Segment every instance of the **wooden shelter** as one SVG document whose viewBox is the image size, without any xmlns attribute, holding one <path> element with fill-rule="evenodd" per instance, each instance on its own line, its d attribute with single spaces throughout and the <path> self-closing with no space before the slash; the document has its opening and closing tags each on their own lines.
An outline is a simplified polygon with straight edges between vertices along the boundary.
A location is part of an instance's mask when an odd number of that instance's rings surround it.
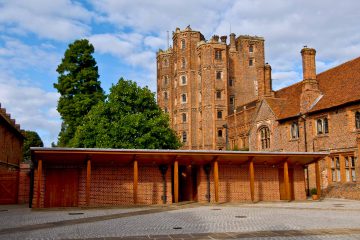
<svg viewBox="0 0 360 240">
<path fill-rule="evenodd" d="M 64 148 L 32 148 L 32 160 L 35 167 L 34 188 L 32 202 L 34 207 L 69 207 L 144 204 L 161 204 L 176 203 L 180 201 L 218 202 L 261 201 L 288 200 L 306 200 L 304 166 L 315 162 L 316 167 L 317 188 L 319 195 L 321 188 L 318 161 L 325 157 L 328 153 L 258 152 L 220 151 L 186 150 L 139 150 L 117 149 L 86 149 Z"/>
</svg>

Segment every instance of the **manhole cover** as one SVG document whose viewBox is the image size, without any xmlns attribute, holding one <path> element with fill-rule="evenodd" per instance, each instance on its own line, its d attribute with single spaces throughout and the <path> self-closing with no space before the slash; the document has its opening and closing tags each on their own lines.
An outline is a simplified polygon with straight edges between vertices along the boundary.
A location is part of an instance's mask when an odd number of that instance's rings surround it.
<svg viewBox="0 0 360 240">
<path fill-rule="evenodd" d="M 235 216 L 235 218 L 246 218 L 246 216 Z"/>
<path fill-rule="evenodd" d="M 182 229 L 182 227 L 173 227 L 173 229 L 180 230 L 178 229 Z"/>
<path fill-rule="evenodd" d="M 210 209 L 216 211 L 222 210 L 218 208 L 213 208 L 215 209 Z"/>
<path fill-rule="evenodd" d="M 72 212 L 74 213 L 69 213 L 69 215 L 81 215 L 85 213 L 77 212 Z"/>
<path fill-rule="evenodd" d="M 5 212 L 9 210 L 6 209 L 0 209 L 0 212 Z"/>
</svg>

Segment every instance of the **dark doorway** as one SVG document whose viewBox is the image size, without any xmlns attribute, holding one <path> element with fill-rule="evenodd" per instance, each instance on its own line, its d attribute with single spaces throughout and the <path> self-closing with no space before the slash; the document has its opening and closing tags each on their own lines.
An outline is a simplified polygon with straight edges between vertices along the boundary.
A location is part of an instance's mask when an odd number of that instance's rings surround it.
<svg viewBox="0 0 360 240">
<path fill-rule="evenodd" d="M 285 187 L 284 178 L 284 170 L 285 169 L 281 168 L 279 170 L 279 182 L 280 196 L 280 200 L 288 200 L 286 197 Z M 290 168 L 288 170 L 289 177 L 290 193 L 290 200 L 294 200 L 294 183 L 293 176 L 294 170 Z"/>
<path fill-rule="evenodd" d="M 45 198 L 44 207 L 74 207 L 78 206 L 78 193 L 79 177 L 79 173 L 78 169 L 46 169 Z"/>
<path fill-rule="evenodd" d="M 179 201 L 197 201 L 197 170 L 198 170 L 197 166 L 191 165 L 179 165 L 179 180 L 178 178 L 179 186 Z"/>
</svg>

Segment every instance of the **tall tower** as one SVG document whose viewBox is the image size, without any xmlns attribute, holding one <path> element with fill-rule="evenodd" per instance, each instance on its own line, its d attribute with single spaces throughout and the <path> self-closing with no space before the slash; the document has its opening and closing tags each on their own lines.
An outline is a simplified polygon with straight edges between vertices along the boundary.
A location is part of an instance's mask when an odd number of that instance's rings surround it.
<svg viewBox="0 0 360 240">
<path fill-rule="evenodd" d="M 227 116 L 238 106 L 259 99 L 265 95 L 265 89 L 264 40 L 258 37 L 242 36 L 235 38 L 235 34 L 230 34 L 230 44 L 227 46 L 227 36 L 220 36 L 215 35 L 207 42 L 199 31 L 193 31 L 189 26 L 182 31 L 178 27 L 173 34 L 173 47 L 165 51 L 160 50 L 157 54 L 157 88 L 158 104 L 164 111 L 169 113 L 172 128 L 177 132 L 183 143 L 183 149 L 226 149 L 226 132 Z"/>
</svg>

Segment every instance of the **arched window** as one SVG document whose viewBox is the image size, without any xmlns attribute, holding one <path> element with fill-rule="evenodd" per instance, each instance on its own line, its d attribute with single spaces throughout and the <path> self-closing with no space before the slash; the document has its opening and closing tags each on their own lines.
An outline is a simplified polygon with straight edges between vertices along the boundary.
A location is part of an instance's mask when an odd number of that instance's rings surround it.
<svg viewBox="0 0 360 240">
<path fill-rule="evenodd" d="M 164 99 L 167 100 L 168 98 L 168 93 L 166 92 L 164 92 Z"/>
<path fill-rule="evenodd" d="M 220 128 L 218 131 L 218 137 L 222 137 L 223 135 L 222 130 Z"/>
<path fill-rule="evenodd" d="M 356 129 L 360 129 L 360 113 L 358 110 L 355 114 L 355 123 Z"/>
<path fill-rule="evenodd" d="M 299 127 L 297 122 L 293 122 L 291 126 L 291 137 L 292 139 L 296 139 L 299 138 Z"/>
<path fill-rule="evenodd" d="M 183 65 L 181 65 L 183 69 L 186 67 L 186 63 L 185 58 L 182 58 L 182 63 L 181 64 Z"/>
<path fill-rule="evenodd" d="M 324 129 L 324 133 L 328 133 L 329 132 L 328 127 L 328 120 L 329 119 L 325 118 L 323 120 Z"/>
<path fill-rule="evenodd" d="M 164 85 L 167 85 L 168 83 L 168 76 L 166 74 L 164 77 Z"/>
<path fill-rule="evenodd" d="M 184 132 L 182 132 L 182 141 L 184 144 L 187 140 L 187 134 L 184 130 Z"/>
<path fill-rule="evenodd" d="M 217 111 L 217 119 L 222 119 L 222 111 Z"/>
<path fill-rule="evenodd" d="M 216 97 L 217 99 L 221 99 L 221 92 L 222 91 L 218 90 L 216 92 Z"/>
<path fill-rule="evenodd" d="M 163 66 L 167 67 L 169 64 L 168 59 L 164 59 L 163 62 Z"/>
<path fill-rule="evenodd" d="M 187 116 L 186 113 L 182 113 L 182 121 L 184 124 L 187 120 Z"/>
<path fill-rule="evenodd" d="M 221 80 L 222 78 L 222 72 L 221 71 L 217 71 L 216 74 L 216 79 Z"/>
<path fill-rule="evenodd" d="M 182 94 L 181 96 L 182 100 L 182 103 L 186 103 L 187 97 L 186 99 L 186 94 Z"/>
<path fill-rule="evenodd" d="M 184 39 L 182 39 L 181 42 L 181 49 L 183 49 L 184 50 L 186 46 L 186 43 Z"/>
<path fill-rule="evenodd" d="M 183 75 L 181 77 L 181 81 L 182 85 L 186 85 L 187 82 L 186 77 L 187 76 Z"/>
<path fill-rule="evenodd" d="M 269 128 L 265 126 L 266 127 L 262 127 L 259 131 L 261 144 L 261 149 L 269 149 L 270 147 L 270 133 Z"/>
</svg>

